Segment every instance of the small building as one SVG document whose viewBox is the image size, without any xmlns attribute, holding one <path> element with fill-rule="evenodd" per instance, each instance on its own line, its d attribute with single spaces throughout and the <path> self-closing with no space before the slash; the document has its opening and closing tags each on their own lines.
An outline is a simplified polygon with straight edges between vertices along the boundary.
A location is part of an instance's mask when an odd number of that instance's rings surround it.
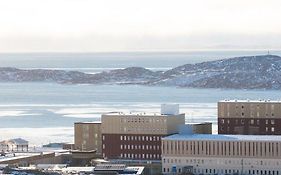
<svg viewBox="0 0 281 175">
<path fill-rule="evenodd" d="M 101 128 L 101 122 L 78 122 L 74 124 L 74 148 L 80 151 L 96 151 L 97 154 L 101 154 L 102 150 Z"/>
<path fill-rule="evenodd" d="M 21 138 L 15 138 L 17 139 L 13 139 L 0 142 L 0 151 L 3 152 L 28 152 L 28 141 L 25 140 Z"/>
</svg>

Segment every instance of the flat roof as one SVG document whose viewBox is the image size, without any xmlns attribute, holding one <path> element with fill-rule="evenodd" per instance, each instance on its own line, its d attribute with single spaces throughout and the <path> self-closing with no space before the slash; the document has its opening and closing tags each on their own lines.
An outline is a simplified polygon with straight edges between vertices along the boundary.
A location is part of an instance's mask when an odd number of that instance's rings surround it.
<svg viewBox="0 0 281 175">
<path fill-rule="evenodd" d="M 121 112 L 111 112 L 102 114 L 104 116 L 175 116 L 184 115 L 184 113 L 178 114 L 163 114 L 156 112 L 131 112 L 127 113 Z"/>
<path fill-rule="evenodd" d="M 281 136 L 273 135 L 232 135 L 214 134 L 176 134 L 172 135 L 162 138 L 162 140 L 189 140 L 193 141 L 198 140 L 204 141 L 203 140 L 213 141 L 211 140 L 218 141 L 276 141 L 281 142 Z"/>
<path fill-rule="evenodd" d="M 231 100 L 227 100 L 227 99 L 225 100 L 221 100 L 218 102 L 223 102 L 238 103 L 281 103 L 281 100 L 269 100 L 271 99 L 264 100 L 266 99 L 260 100 L 247 100 L 249 99 L 245 100 L 235 100 L 237 99 Z"/>
<path fill-rule="evenodd" d="M 101 124 L 101 121 L 87 121 L 85 122 L 75 122 L 75 124 Z"/>
</svg>

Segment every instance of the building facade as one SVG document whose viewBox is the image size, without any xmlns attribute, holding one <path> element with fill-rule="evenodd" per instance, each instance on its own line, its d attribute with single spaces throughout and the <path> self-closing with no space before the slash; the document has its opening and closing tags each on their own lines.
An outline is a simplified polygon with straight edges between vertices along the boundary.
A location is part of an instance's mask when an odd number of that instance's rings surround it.
<svg viewBox="0 0 281 175">
<path fill-rule="evenodd" d="M 102 115 L 102 149 L 103 157 L 111 159 L 125 159 L 148 160 L 161 160 L 161 138 L 164 136 L 170 135 L 178 132 L 178 126 L 185 123 L 185 114 L 162 114 L 132 113 L 128 114 L 120 113 L 110 113 Z"/>
<path fill-rule="evenodd" d="M 261 175 L 281 175 L 281 136 L 261 136 L 239 135 L 222 135 L 200 134 L 176 134 L 162 138 L 162 170 L 163 174 L 187 174 L 191 173 L 196 174 L 216 174 L 220 175 L 227 174 L 238 174 Z"/>
<path fill-rule="evenodd" d="M 244 134 L 251 135 L 281 135 L 281 101 L 265 101 L 235 100 L 226 100 L 218 102 L 218 134 L 241 134 L 246 135 Z"/>
<path fill-rule="evenodd" d="M 101 128 L 101 122 L 79 122 L 74 124 L 74 135 L 75 149 L 82 151 L 91 151 L 96 150 L 97 154 L 101 154 L 102 150 Z"/>
</svg>

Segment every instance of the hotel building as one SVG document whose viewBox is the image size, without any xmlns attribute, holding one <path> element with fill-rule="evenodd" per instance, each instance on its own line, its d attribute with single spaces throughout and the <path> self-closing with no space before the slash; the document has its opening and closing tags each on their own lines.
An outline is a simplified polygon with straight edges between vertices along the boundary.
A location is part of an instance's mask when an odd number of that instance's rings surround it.
<svg viewBox="0 0 281 175">
<path fill-rule="evenodd" d="M 236 135 L 222 135 L 200 134 L 182 134 L 176 134 L 162 138 L 162 170 L 163 174 L 187 174 L 192 173 L 196 175 L 203 174 L 216 174 L 220 175 L 229 174 L 269 175 L 281 175 L 281 136 L 264 136 Z"/>
<path fill-rule="evenodd" d="M 226 100 L 218 102 L 218 134 L 226 134 L 259 135 L 281 135 L 281 101 L 269 101 L 271 100 L 264 101 L 236 100 Z"/>
<path fill-rule="evenodd" d="M 101 154 L 102 150 L 101 128 L 101 122 L 78 122 L 74 124 L 74 135 L 75 149 L 82 151 L 95 151 L 99 154 Z"/>
<path fill-rule="evenodd" d="M 165 136 L 173 134 L 178 133 L 178 126 L 185 123 L 185 114 L 179 114 L 179 109 L 178 105 L 161 105 L 161 114 L 151 113 L 152 114 L 145 113 L 129 113 L 127 114 L 119 112 L 115 112 L 102 115 L 102 124 L 101 128 L 102 132 L 102 149 L 103 157 L 110 159 L 125 159 L 148 160 L 161 160 L 161 138 Z"/>
</svg>

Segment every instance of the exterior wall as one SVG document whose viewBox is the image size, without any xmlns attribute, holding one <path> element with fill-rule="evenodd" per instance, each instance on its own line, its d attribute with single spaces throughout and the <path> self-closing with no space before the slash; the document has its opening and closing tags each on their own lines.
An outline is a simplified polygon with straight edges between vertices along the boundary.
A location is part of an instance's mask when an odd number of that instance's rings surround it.
<svg viewBox="0 0 281 175">
<path fill-rule="evenodd" d="M 126 115 L 121 113 L 119 114 L 114 113 L 112 114 L 106 114 L 102 115 L 102 133 L 105 134 L 113 134 L 111 133 L 120 134 L 139 134 L 139 133 L 143 134 L 160 135 L 164 135 L 173 134 L 178 132 L 178 125 L 186 123 L 185 122 L 185 114 L 175 115 Z"/>
<path fill-rule="evenodd" d="M 237 158 L 226 158 L 204 157 L 189 157 L 167 156 L 163 156 L 162 161 L 162 170 L 163 174 L 179 174 L 185 172 L 189 170 L 196 175 L 207 174 L 216 174 L 220 175 L 231 174 L 266 175 L 264 174 L 273 175 L 280 175 L 281 173 L 280 167 L 281 163 L 280 159 L 265 159 L 259 158 L 261 159 Z"/>
<path fill-rule="evenodd" d="M 218 103 L 218 134 L 242 134 L 247 135 L 245 134 L 254 135 L 281 135 L 281 102 L 259 101 L 222 101 Z"/>
<path fill-rule="evenodd" d="M 199 124 L 195 124 L 193 128 L 193 133 L 202 134 L 212 134 L 212 123 L 201 123 Z"/>
<path fill-rule="evenodd" d="M 188 168 L 195 174 L 227 174 L 238 173 L 253 174 L 265 174 L 265 170 L 269 174 L 276 174 L 274 175 L 281 174 L 280 164 L 281 166 L 281 141 L 245 141 L 239 140 L 235 141 L 217 140 L 162 140 L 162 166 L 163 164 L 162 172 L 165 174 L 169 174 L 176 170 L 179 173 Z"/>
<path fill-rule="evenodd" d="M 111 159 L 128 159 L 151 160 L 161 160 L 161 137 L 176 133 L 178 132 L 178 126 L 185 123 L 185 114 L 175 115 L 150 115 L 144 114 L 130 115 L 132 114 L 127 115 L 120 113 L 112 113 L 108 114 L 102 115 L 102 152 L 104 157 Z"/>
<path fill-rule="evenodd" d="M 161 137 L 164 135 L 145 135 L 137 134 L 139 135 L 129 134 L 103 134 L 103 157 L 105 157 L 111 159 L 130 159 L 151 160 L 161 160 Z"/>
<path fill-rule="evenodd" d="M 74 125 L 75 145 L 75 149 L 86 151 L 97 150 L 97 153 L 101 153 L 102 149 L 101 129 L 101 123 L 94 123 L 88 122 L 90 123 L 75 123 Z"/>
</svg>

